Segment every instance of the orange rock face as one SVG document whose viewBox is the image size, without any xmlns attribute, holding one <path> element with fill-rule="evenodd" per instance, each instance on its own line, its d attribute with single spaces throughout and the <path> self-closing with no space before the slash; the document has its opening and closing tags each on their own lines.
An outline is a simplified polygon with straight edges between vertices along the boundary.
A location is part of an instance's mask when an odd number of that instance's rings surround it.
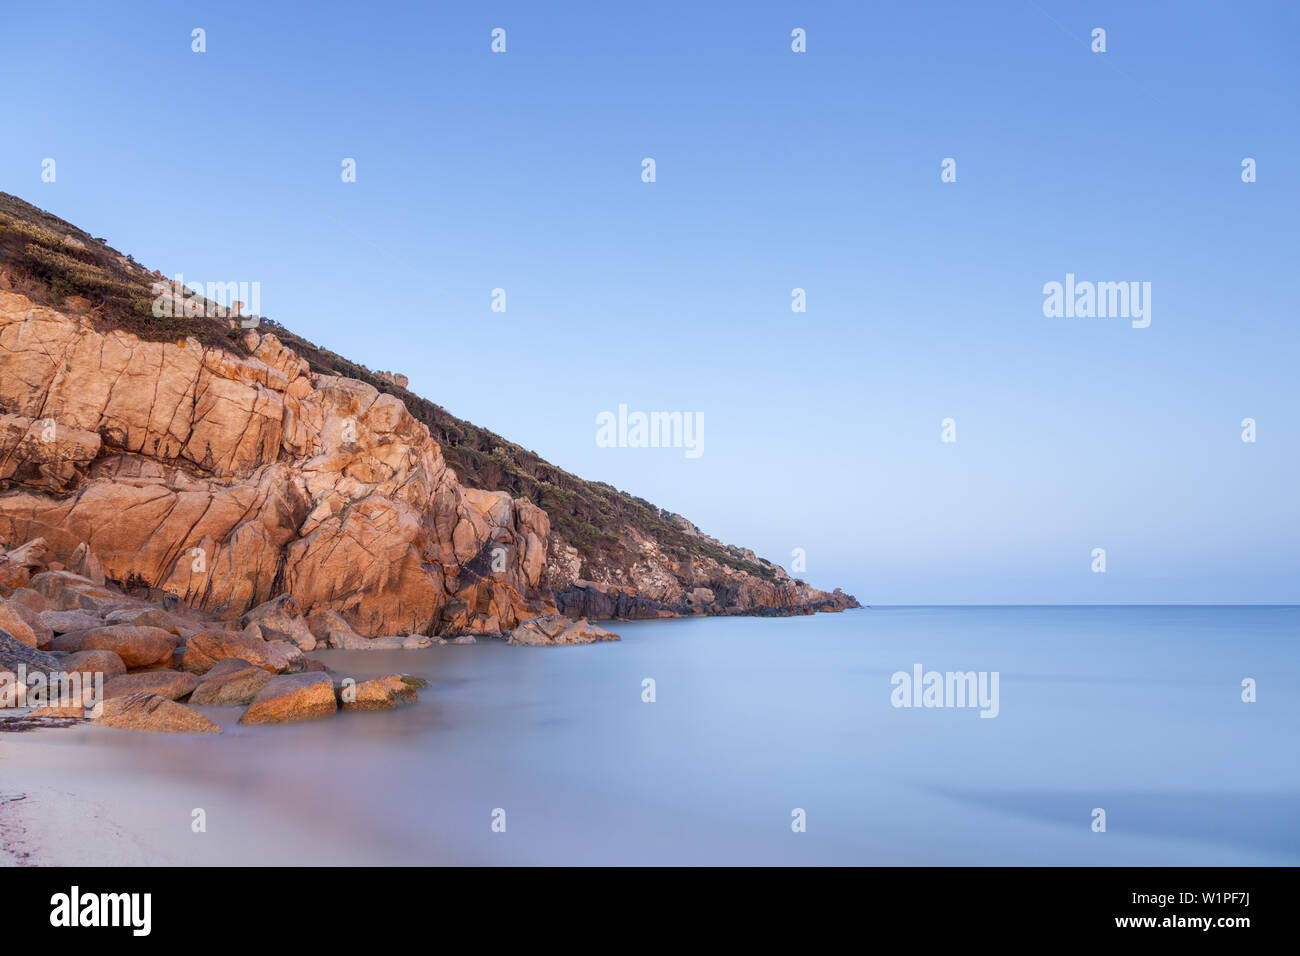
<svg viewBox="0 0 1300 956">
<path fill-rule="evenodd" d="M 191 733 L 221 733 L 220 727 L 204 716 L 184 705 L 154 694 L 144 693 L 135 693 L 103 701 L 101 715 L 92 721 L 96 725 L 121 729 L 154 732 Z"/>
<path fill-rule="evenodd" d="M 306 615 L 319 608 L 335 610 L 362 636 L 510 630 L 531 616 L 556 610 L 542 587 L 550 527 L 545 512 L 520 499 L 462 487 L 429 434 L 399 400 L 357 380 L 310 373 L 307 363 L 269 334 L 246 333 L 251 356 L 240 358 L 190 339 L 182 344 L 146 342 L 120 332 L 99 333 L 89 320 L 36 305 L 23 296 L 0 291 L 0 461 L 17 463 L 0 472 L 0 538 L 13 544 L 44 537 L 49 560 L 86 570 L 86 552 L 96 557 L 108 579 L 162 588 L 194 607 L 233 617 L 287 591 Z M 87 591 L 77 596 L 82 608 L 98 599 Z M 22 568 L 14 568 L 12 587 L 24 585 Z"/>
<path fill-rule="evenodd" d="M 240 720 L 241 724 L 283 723 L 310 720 L 332 715 L 338 710 L 333 683 L 327 675 L 317 673 L 283 674 L 273 678 L 258 692 Z"/>
<path fill-rule="evenodd" d="M 547 512 L 521 498 L 462 485 L 428 431 L 401 400 L 358 380 L 316 373 L 271 332 L 245 331 L 246 356 L 197 342 L 146 342 L 122 331 L 99 330 L 87 315 L 40 306 L 24 296 L 0 288 L 0 545 L 0 591 L 31 589 L 47 602 L 43 615 L 93 610 L 100 618 L 124 609 L 105 581 L 162 589 L 192 607 L 230 621 L 286 596 L 303 617 L 327 622 L 327 634 L 311 634 L 274 608 L 258 615 L 269 633 L 307 652 L 319 642 L 346 647 L 379 636 L 512 632 L 529 619 L 556 613 L 593 619 L 748 613 L 801 613 L 857 607 L 851 595 L 818 591 L 750 552 L 710 539 L 679 515 L 671 519 L 700 553 L 687 555 L 629 524 L 621 530 L 616 561 L 586 558 L 551 529 Z"/>
</svg>

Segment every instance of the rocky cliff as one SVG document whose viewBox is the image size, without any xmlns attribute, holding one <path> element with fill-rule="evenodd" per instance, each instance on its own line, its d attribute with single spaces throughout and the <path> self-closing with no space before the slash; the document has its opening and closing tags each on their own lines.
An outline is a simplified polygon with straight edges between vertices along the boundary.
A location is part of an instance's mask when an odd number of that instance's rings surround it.
<svg viewBox="0 0 1300 956">
<path fill-rule="evenodd" d="M 408 393 L 400 374 L 368 372 L 266 321 L 254 330 L 211 313 L 160 318 L 151 309 L 159 277 L 68 224 L 0 192 L 0 539 L 9 549 L 41 536 L 57 561 L 72 567 L 92 554 L 110 580 L 168 591 L 194 607 L 232 617 L 287 591 L 307 613 L 329 608 L 363 635 L 503 632 L 534 616 L 559 612 L 575 617 L 649 617 L 681 614 L 802 613 L 858 606 L 847 594 L 819 592 L 752 554 L 704 536 L 690 523 L 604 485 L 578 480 L 533 455 Z"/>
</svg>

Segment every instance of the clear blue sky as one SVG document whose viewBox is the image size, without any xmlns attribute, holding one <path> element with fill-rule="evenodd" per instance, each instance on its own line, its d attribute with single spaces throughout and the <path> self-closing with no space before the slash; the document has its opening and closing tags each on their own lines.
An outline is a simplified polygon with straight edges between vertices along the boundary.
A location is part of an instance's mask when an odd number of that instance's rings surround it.
<svg viewBox="0 0 1300 956">
<path fill-rule="evenodd" d="M 879 603 L 1299 602 L 1297 223 L 1300 219 L 1300 8 L 1290 3 L 535 3 L 243 3 L 5 3 L 0 40 L 0 187 L 78 224 L 149 266 L 203 281 L 260 281 L 265 315 L 372 368 L 405 372 L 417 392 L 585 477 L 602 480 L 686 515 L 708 532 L 788 565 L 793 547 L 807 550 L 807 580 Z M 1123 319 L 1045 319 L 1042 286 L 1070 272 L 1083 279 L 1152 282 L 1152 326 L 1135 330 Z M 595 415 L 618 407 L 703 412 L 706 453 L 596 447 Z M 1090 573 L 1092 548 L 1107 548 L 1107 574 Z M 507 54 L 489 52 L 492 28 L 507 29 Z M 807 289 L 808 312 L 791 313 L 791 288 Z M 808 53 L 790 52 L 792 28 L 807 30 Z M 939 182 L 944 157 L 957 159 L 957 183 Z M 1242 418 L 1257 419 L 1258 442 L 1240 441 Z M 1107 29 L 1107 53 L 1090 51 L 1092 28 Z M 494 287 L 507 289 L 507 313 L 489 311 Z M 641 158 L 657 160 L 657 183 L 641 182 Z M 207 53 L 191 53 L 192 28 L 207 30 Z M 341 182 L 342 158 L 356 158 L 358 182 Z M 1242 183 L 1240 162 L 1257 159 L 1258 182 Z M 957 443 L 939 441 L 945 417 L 957 420 Z M 43 158 L 57 160 L 57 182 L 40 182 Z"/>
</svg>

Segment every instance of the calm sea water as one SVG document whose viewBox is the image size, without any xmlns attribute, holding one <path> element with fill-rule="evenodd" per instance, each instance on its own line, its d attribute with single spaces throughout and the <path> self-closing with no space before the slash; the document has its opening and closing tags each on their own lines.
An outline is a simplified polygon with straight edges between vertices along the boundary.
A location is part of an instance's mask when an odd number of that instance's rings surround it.
<svg viewBox="0 0 1300 956">
<path fill-rule="evenodd" d="M 101 807 L 151 822 L 150 837 L 177 862 L 585 864 L 1292 864 L 1300 862 L 1300 694 L 1300 609 L 1292 607 L 876 608 L 816 617 L 618 623 L 623 642 L 571 648 L 514 648 L 495 642 L 398 652 L 324 652 L 318 656 L 341 676 L 367 677 L 404 670 L 432 682 L 414 708 L 289 726 L 238 728 L 238 710 L 203 709 L 226 727 L 224 736 L 196 740 L 82 728 L 11 736 L 9 759 L 21 767 L 23 746 L 41 750 L 41 774 L 96 795 Z M 918 664 L 928 671 L 999 671 L 999 715 L 985 720 L 976 709 L 892 707 L 890 675 Z M 189 833 L 192 807 L 206 808 L 208 833 Z M 1257 703 L 1241 701 L 1243 678 L 1257 681 Z M 1092 832 L 1093 808 L 1106 809 L 1106 833 Z M 657 701 L 642 702 L 644 678 L 655 680 Z M 806 812 L 806 833 L 790 828 L 795 808 Z M 496 809 L 505 810 L 506 832 L 490 828 Z"/>
</svg>

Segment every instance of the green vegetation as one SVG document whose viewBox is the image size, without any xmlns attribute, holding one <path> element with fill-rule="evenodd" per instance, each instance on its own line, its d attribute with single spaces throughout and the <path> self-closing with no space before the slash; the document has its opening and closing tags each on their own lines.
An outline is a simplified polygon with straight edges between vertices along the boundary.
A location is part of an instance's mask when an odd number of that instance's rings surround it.
<svg viewBox="0 0 1300 956">
<path fill-rule="evenodd" d="M 91 235 L 13 196 L 0 192 L 0 266 L 9 274 L 15 290 L 42 304 L 57 308 L 77 298 L 102 328 L 127 330 L 146 340 L 174 340 L 192 335 L 203 344 L 246 354 L 238 333 L 221 320 L 197 317 L 160 317 L 153 315 L 154 284 L 160 278 Z"/>
</svg>

